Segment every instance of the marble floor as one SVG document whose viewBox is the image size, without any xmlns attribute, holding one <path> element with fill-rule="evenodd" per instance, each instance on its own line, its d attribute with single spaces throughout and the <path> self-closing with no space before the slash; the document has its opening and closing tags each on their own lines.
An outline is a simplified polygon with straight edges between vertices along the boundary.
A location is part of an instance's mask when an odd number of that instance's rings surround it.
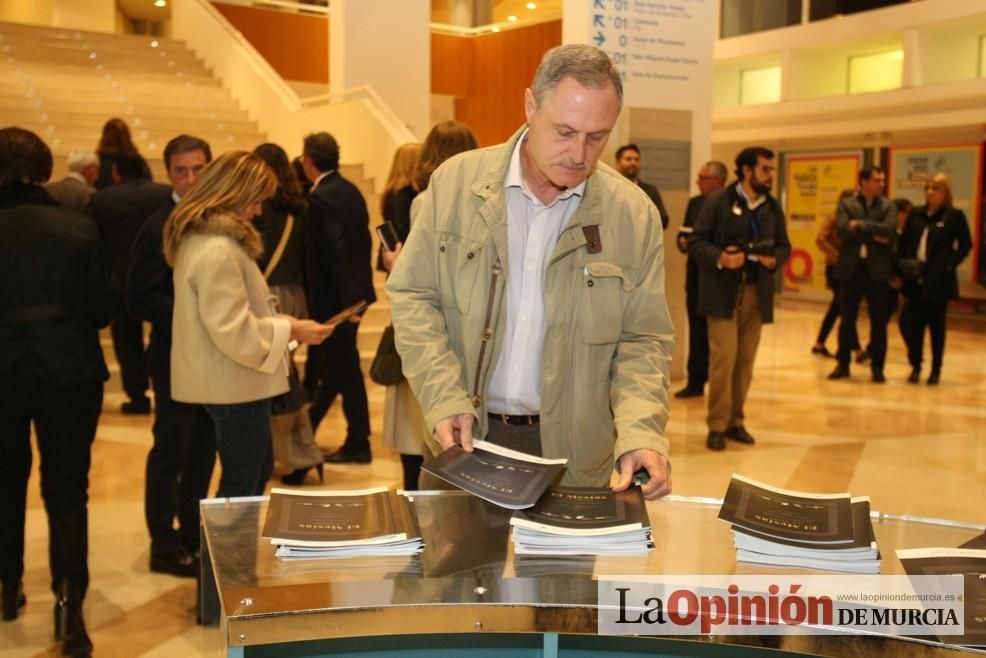
<svg viewBox="0 0 986 658">
<path fill-rule="evenodd" d="M 856 366 L 852 380 L 831 382 L 825 378 L 835 361 L 809 354 L 824 307 L 813 303 L 780 301 L 776 325 L 765 328 L 747 410 L 748 428 L 757 438 L 757 446 L 747 447 L 730 442 L 725 451 L 716 453 L 705 449 L 705 399 L 673 400 L 669 434 L 674 465 L 674 494 L 721 498 L 731 473 L 740 473 L 781 487 L 820 492 L 846 491 L 871 497 L 874 510 L 949 519 L 986 525 L 986 351 L 986 322 L 976 318 L 952 318 L 941 386 L 906 384 L 908 371 L 902 341 L 892 325 L 886 385 L 871 384 L 866 368 Z M 90 554 L 91 588 L 84 608 L 98 657 L 217 655 L 220 631 L 195 626 L 193 582 L 148 572 L 148 543 L 143 518 L 144 461 L 151 441 L 149 417 L 123 417 L 117 411 L 123 395 L 109 391 L 93 452 L 90 494 Z M 0 623 L 0 658 L 60 655 L 51 637 L 52 596 L 48 590 L 47 530 L 35 463 L 29 490 L 25 586 L 29 601 L 23 615 L 12 623 Z M 367 466 L 325 466 L 326 488 L 353 488 L 370 484 L 398 487 L 401 473 L 397 456 L 382 448 L 374 435 L 374 462 Z M 316 437 L 325 449 L 332 449 L 344 426 L 338 409 L 333 409 Z M 383 404 L 383 389 L 368 382 L 371 411 L 378 433 Z"/>
</svg>

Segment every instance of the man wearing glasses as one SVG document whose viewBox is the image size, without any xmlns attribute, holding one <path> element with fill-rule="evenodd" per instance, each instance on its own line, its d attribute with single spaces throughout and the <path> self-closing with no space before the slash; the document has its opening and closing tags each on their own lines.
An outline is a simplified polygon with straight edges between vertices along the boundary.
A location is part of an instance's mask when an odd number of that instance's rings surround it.
<svg viewBox="0 0 986 658">
<path fill-rule="evenodd" d="M 864 167 L 858 174 L 858 191 L 855 195 L 842 200 L 838 206 L 836 225 L 841 244 L 835 275 L 839 282 L 839 300 L 841 320 L 839 331 L 838 365 L 827 378 L 834 380 L 847 378 L 851 375 L 849 366 L 859 305 L 864 296 L 867 300 L 870 322 L 870 337 L 871 374 L 873 383 L 885 383 L 884 368 L 887 346 L 887 324 L 891 292 L 889 282 L 893 269 L 893 242 L 897 226 L 895 205 L 883 195 L 887 177 L 881 167 Z"/>
</svg>

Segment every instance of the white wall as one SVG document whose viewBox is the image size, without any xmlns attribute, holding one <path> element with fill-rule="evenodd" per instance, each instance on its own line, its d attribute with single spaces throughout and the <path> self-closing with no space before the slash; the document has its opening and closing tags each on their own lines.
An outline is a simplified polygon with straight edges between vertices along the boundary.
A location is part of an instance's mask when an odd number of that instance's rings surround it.
<svg viewBox="0 0 986 658">
<path fill-rule="evenodd" d="M 52 26 L 54 0 L 0 0 L 0 21 L 46 26 Z"/>
<path fill-rule="evenodd" d="M 115 0 L 54 0 L 52 26 L 99 32 L 114 33 L 116 26 L 116 7 Z"/>
</svg>

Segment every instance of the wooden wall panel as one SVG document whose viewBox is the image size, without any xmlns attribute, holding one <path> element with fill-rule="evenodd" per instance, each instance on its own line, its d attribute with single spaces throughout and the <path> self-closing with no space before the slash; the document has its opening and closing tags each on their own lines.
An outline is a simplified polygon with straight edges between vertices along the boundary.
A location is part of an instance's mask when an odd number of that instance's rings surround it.
<svg viewBox="0 0 986 658">
<path fill-rule="evenodd" d="M 308 16 L 227 4 L 217 2 L 213 5 L 232 23 L 285 80 L 325 83 L 329 81 L 329 52 L 328 48 L 329 28 L 328 20 L 322 17 Z"/>
<path fill-rule="evenodd" d="M 472 38 L 432 35 L 432 92 L 456 96 L 456 118 L 470 125 L 482 146 L 499 143 L 509 137 L 524 121 L 523 92 L 529 85 L 544 51 L 561 44 L 561 20 Z M 462 55 L 465 48 L 472 49 L 471 54 Z"/>
</svg>

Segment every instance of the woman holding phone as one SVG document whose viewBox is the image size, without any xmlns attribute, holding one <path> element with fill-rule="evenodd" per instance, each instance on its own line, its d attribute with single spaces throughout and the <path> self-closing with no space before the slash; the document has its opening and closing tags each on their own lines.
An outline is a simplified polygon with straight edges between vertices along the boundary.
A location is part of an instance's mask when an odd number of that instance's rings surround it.
<svg viewBox="0 0 986 658">
<path fill-rule="evenodd" d="M 271 398 L 288 391 L 288 345 L 293 341 L 317 345 L 333 333 L 333 327 L 276 313 L 266 281 L 255 260 L 264 250 L 261 238 L 251 221 L 261 213 L 262 203 L 276 194 L 277 178 L 263 160 L 255 154 L 239 151 L 224 154 L 209 165 L 173 211 L 164 228 L 164 257 L 173 268 L 175 294 L 171 362 L 173 399 L 202 405 L 215 423 L 217 445 L 222 471 L 217 497 L 262 495 L 272 467 L 270 419 Z"/>
</svg>

